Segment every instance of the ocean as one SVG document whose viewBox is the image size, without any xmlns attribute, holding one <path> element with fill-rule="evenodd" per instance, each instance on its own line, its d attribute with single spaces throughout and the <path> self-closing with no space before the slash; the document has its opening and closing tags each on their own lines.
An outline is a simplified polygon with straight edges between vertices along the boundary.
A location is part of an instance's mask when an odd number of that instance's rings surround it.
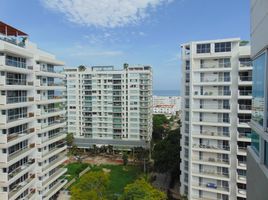
<svg viewBox="0 0 268 200">
<path fill-rule="evenodd" d="M 180 96 L 180 91 L 178 90 L 154 90 L 153 93 L 153 95 L 158 96 Z"/>
</svg>

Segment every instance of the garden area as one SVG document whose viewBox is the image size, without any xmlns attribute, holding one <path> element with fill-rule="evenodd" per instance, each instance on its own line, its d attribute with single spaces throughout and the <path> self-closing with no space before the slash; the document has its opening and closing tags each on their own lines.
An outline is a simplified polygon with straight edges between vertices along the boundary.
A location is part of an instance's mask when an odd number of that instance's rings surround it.
<svg viewBox="0 0 268 200">
<path fill-rule="evenodd" d="M 68 188 L 71 194 L 71 199 L 79 200 L 90 199 L 95 200 L 96 199 L 104 200 L 108 199 L 115 200 L 123 200 L 128 199 L 129 195 L 140 195 L 144 197 L 138 199 L 148 199 L 148 194 L 152 200 L 162 200 L 161 196 L 166 196 L 161 192 L 152 187 L 146 180 L 146 178 L 142 171 L 137 166 L 129 165 L 107 165 L 103 164 L 98 166 L 85 163 L 71 163 L 66 165 L 67 171 L 66 177 L 69 181 L 76 177 L 76 181 L 70 186 Z M 80 177 L 79 178 L 79 174 L 90 166 L 90 170 Z M 141 188 L 140 191 L 136 191 L 138 186 L 140 189 L 140 184 L 144 185 Z M 153 195 L 149 192 L 156 193 Z M 154 195 L 157 198 L 153 198 Z"/>
</svg>

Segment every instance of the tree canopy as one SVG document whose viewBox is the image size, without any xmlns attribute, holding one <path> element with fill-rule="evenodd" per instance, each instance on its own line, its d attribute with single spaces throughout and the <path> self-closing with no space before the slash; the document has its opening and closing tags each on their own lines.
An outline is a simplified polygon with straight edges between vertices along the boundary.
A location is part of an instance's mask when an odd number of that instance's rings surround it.
<svg viewBox="0 0 268 200">
<path fill-rule="evenodd" d="M 166 194 L 156 189 L 152 186 L 143 178 L 140 179 L 138 179 L 133 183 L 129 184 L 124 188 L 124 192 L 120 199 L 121 200 L 165 200 L 167 199 Z"/>
<path fill-rule="evenodd" d="M 179 145 L 180 137 L 180 131 L 181 130 L 177 129 L 168 132 L 166 137 L 161 141 L 156 144 L 153 149 L 152 156 L 152 157 L 154 161 L 154 166 L 155 170 L 161 173 L 168 172 L 172 173 L 172 175 L 179 176 L 179 172 L 180 152 L 180 143 Z"/>
<path fill-rule="evenodd" d="M 71 188 L 71 200 L 107 200 L 106 191 L 108 186 L 109 180 L 109 175 L 103 172 L 89 172 L 81 177 L 80 181 L 75 185 Z"/>
<path fill-rule="evenodd" d="M 165 135 L 165 130 L 164 125 L 169 123 L 169 120 L 165 117 L 167 116 L 160 114 L 162 115 L 154 115 L 153 118 L 153 132 L 152 136 L 154 141 L 157 141 L 162 140 Z"/>
</svg>

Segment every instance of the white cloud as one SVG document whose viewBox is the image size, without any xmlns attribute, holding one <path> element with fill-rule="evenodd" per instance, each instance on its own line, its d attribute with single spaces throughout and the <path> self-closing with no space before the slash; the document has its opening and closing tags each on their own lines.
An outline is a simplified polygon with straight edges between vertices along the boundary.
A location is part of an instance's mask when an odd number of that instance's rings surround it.
<svg viewBox="0 0 268 200">
<path fill-rule="evenodd" d="M 148 16 L 151 10 L 166 3 L 169 3 L 174 0 L 41 0 L 46 7 L 48 8 L 64 14 L 68 20 L 74 23 L 86 26 L 91 26 L 109 28 L 119 27 L 132 24 L 136 24 Z"/>
<path fill-rule="evenodd" d="M 71 54 L 71 56 L 76 56 L 80 57 L 78 56 L 85 57 L 110 57 L 119 56 L 123 54 L 123 52 L 121 51 L 93 51 L 95 52 L 91 51 L 89 52 L 87 51 L 79 51 L 81 52 L 76 52 Z"/>
</svg>

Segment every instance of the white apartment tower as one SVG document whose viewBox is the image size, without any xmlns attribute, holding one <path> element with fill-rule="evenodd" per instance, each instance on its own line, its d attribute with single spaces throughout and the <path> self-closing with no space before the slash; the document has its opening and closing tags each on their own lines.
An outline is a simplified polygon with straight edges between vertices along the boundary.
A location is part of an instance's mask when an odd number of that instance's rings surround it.
<svg viewBox="0 0 268 200">
<path fill-rule="evenodd" d="M 56 66 L 62 66 L 64 63 L 55 59 L 54 55 L 48 53 L 38 49 L 36 45 L 28 41 L 28 35 L 19 30 L 0 21 L 0 200 L 17 200 L 22 199 L 41 200 L 47 200 L 52 199 L 59 190 L 63 187 L 66 182 L 64 179 L 58 179 L 66 172 L 66 168 L 61 168 L 62 163 L 66 160 L 65 151 L 66 147 L 65 142 L 65 110 L 63 105 L 65 100 L 59 96 L 61 90 L 65 89 L 61 80 L 66 76 L 56 72 Z"/>
<path fill-rule="evenodd" d="M 252 68 L 250 60 L 250 47 L 246 41 L 242 41 L 238 38 L 228 39 L 206 41 L 190 42 L 181 46 L 182 54 L 182 71 L 183 75 L 182 84 L 182 126 L 181 131 L 182 135 L 181 142 L 182 147 L 181 156 L 181 193 L 187 195 L 189 200 L 217 200 L 246 200 L 246 148 L 250 143 L 250 138 L 251 130 L 248 124 L 251 118 L 252 84 Z"/>
<path fill-rule="evenodd" d="M 126 63 L 123 70 L 117 70 L 110 66 L 103 66 L 87 67 L 81 66 L 77 68 L 65 68 L 67 84 L 68 128 L 68 132 L 74 134 L 76 144 L 81 148 L 92 148 L 93 145 L 100 146 L 106 146 L 110 145 L 116 148 L 149 147 L 152 131 L 152 68 L 148 66 L 129 67 Z"/>
</svg>

